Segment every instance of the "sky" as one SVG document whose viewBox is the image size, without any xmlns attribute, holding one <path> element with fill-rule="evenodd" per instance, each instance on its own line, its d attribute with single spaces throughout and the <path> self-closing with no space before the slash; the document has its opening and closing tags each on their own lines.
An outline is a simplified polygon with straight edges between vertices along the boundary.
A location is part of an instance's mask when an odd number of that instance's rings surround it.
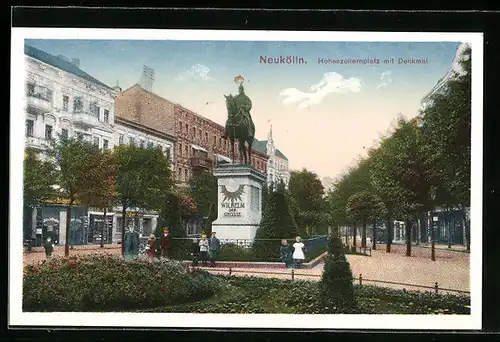
<svg viewBox="0 0 500 342">
<path fill-rule="evenodd" d="M 322 177 L 339 177 L 358 156 L 364 156 L 369 147 L 373 145 L 399 115 L 411 118 L 418 114 L 421 100 L 450 69 L 459 43 L 447 42 L 289 42 L 243 41 L 96 40 L 30 39 L 25 43 L 54 55 L 80 59 L 80 68 L 109 86 L 120 85 L 124 90 L 140 82 L 143 64 L 155 70 L 153 92 L 223 125 L 227 116 L 223 94 L 238 93 L 233 77 L 243 75 L 246 94 L 251 98 L 253 105 L 251 113 L 256 127 L 256 139 L 266 140 L 271 123 L 275 145 L 288 157 L 290 170 L 306 168 Z M 262 63 L 263 58 L 275 57 L 279 61 L 279 56 L 302 58 L 305 63 Z M 367 63 L 322 63 L 318 60 L 365 59 Z M 426 64 L 398 64 L 400 58 L 428 59 Z M 393 58 L 395 63 L 383 63 Z"/>
</svg>

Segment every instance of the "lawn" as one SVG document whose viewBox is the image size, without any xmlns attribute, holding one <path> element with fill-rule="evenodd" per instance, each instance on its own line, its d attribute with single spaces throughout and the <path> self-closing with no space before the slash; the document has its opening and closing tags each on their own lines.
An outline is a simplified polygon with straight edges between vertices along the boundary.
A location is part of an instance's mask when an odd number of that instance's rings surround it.
<svg viewBox="0 0 500 342">
<path fill-rule="evenodd" d="M 229 286 L 224 293 L 219 293 L 208 299 L 183 305 L 163 306 L 138 312 L 209 313 L 270 313 L 293 314 L 322 314 L 327 307 L 318 301 L 318 282 L 295 280 L 267 279 L 252 277 L 237 277 L 219 276 L 219 278 L 226 280 Z M 445 295 L 438 295 L 431 293 L 415 292 L 390 289 L 364 285 L 363 286 L 355 285 L 356 307 L 346 313 L 357 314 L 470 314 L 470 300 L 469 296 Z"/>
</svg>

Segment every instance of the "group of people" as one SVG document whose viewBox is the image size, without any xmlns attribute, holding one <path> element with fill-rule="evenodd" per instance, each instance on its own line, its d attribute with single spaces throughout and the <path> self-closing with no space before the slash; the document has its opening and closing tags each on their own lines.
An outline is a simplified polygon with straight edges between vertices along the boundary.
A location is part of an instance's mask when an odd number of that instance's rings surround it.
<svg viewBox="0 0 500 342">
<path fill-rule="evenodd" d="M 165 258 L 169 258 L 169 251 L 172 246 L 172 237 L 167 227 L 163 229 L 163 233 L 160 238 L 160 253 L 161 257 Z M 150 258 L 154 258 L 155 256 L 157 245 L 157 240 L 155 235 L 151 234 L 148 240 L 148 247 L 147 254 Z"/>
<path fill-rule="evenodd" d="M 297 236 L 295 240 L 297 241 L 291 246 L 288 244 L 287 240 L 283 239 L 281 243 L 280 250 L 280 258 L 287 268 L 299 268 L 305 259 L 306 246 L 301 240 L 301 236 Z"/>
<path fill-rule="evenodd" d="M 192 265 L 197 267 L 201 260 L 202 266 L 207 266 L 208 262 L 206 261 L 210 261 L 210 266 L 215 268 L 215 263 L 218 253 L 220 246 L 220 241 L 216 236 L 216 232 L 211 232 L 211 238 L 208 240 L 206 234 L 203 234 L 200 240 L 193 239 L 191 254 L 192 258 Z"/>
</svg>

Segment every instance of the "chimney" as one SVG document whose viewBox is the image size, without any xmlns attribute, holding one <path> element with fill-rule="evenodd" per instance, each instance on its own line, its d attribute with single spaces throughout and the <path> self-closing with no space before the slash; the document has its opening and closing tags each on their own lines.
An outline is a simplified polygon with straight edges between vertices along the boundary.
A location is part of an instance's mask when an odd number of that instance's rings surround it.
<svg viewBox="0 0 500 342">
<path fill-rule="evenodd" d="M 80 64 L 80 60 L 77 58 L 73 58 L 71 62 L 72 64 L 79 68 Z"/>
</svg>

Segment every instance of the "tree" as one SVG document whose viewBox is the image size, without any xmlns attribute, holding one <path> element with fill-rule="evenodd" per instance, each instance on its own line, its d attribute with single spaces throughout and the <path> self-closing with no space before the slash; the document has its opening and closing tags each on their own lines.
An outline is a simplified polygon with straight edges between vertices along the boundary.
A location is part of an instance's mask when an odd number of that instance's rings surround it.
<svg viewBox="0 0 500 342">
<path fill-rule="evenodd" d="M 325 211 L 324 188 L 320 180 L 316 174 L 305 169 L 298 171 L 293 171 L 291 174 L 289 184 L 289 191 L 294 217 L 303 235 L 308 235 L 313 226 L 321 223 L 321 215 L 317 214 Z"/>
<path fill-rule="evenodd" d="M 217 211 L 218 207 L 217 202 L 218 198 L 217 185 L 217 179 L 210 173 L 206 171 L 195 171 L 189 181 L 190 188 L 189 194 L 194 200 L 198 208 L 198 213 L 204 221 L 204 228 L 206 231 L 211 230 L 211 224 L 217 217 Z"/>
<path fill-rule="evenodd" d="M 352 282 L 353 278 L 352 272 L 349 264 L 345 256 L 342 251 L 342 244 L 339 237 L 335 235 L 330 236 L 328 253 L 325 259 L 325 264 L 321 279 L 319 283 L 319 288 L 320 298 L 324 306 L 328 308 L 326 312 L 337 313 L 341 313 L 351 308 L 355 305 L 354 291 Z"/>
<path fill-rule="evenodd" d="M 94 151 L 88 166 L 89 168 L 89 175 L 84 179 L 80 179 L 78 187 L 80 189 L 79 196 L 80 201 L 87 207 L 95 207 L 103 210 L 103 224 L 101 228 L 101 238 L 100 247 L 104 248 L 104 227 L 108 225 L 107 216 L 107 209 L 113 207 L 117 199 L 117 184 L 118 166 L 116 162 L 116 157 L 110 149 L 106 151 Z"/>
<path fill-rule="evenodd" d="M 276 240 L 283 239 L 290 239 L 298 235 L 298 228 L 292 215 L 285 195 L 285 188 L 283 183 L 280 183 L 277 190 L 271 193 L 268 199 L 259 229 L 257 230 L 253 247 L 256 255 L 264 259 L 277 259 L 279 255 L 279 245 Z"/>
<path fill-rule="evenodd" d="M 351 196 L 348 201 L 346 208 L 347 213 L 353 221 L 361 222 L 363 227 L 362 234 L 362 247 L 366 247 L 366 230 L 368 222 L 372 222 L 386 213 L 385 205 L 379 197 L 367 191 L 361 191 Z"/>
<path fill-rule="evenodd" d="M 165 199 L 160 211 L 160 218 L 158 222 L 158 227 L 155 233 L 157 244 L 157 256 L 161 254 L 160 245 L 161 236 L 164 228 L 168 227 L 170 233 L 174 239 L 170 253 L 172 257 L 181 257 L 180 253 L 185 250 L 186 240 L 186 232 L 182 223 L 181 210 L 181 196 L 174 192 L 169 192 L 165 197 Z"/>
<path fill-rule="evenodd" d="M 30 209 L 49 199 L 56 197 L 56 191 L 54 187 L 58 182 L 58 174 L 54 163 L 51 159 L 42 160 L 36 150 L 27 148 L 25 152 L 24 165 L 23 200 L 24 209 L 30 208 Z M 29 226 L 24 228 L 24 236 L 31 236 L 33 227 Z"/>
<path fill-rule="evenodd" d="M 437 199 L 441 204 L 461 210 L 467 234 L 468 236 L 470 229 L 465 209 L 470 206 L 471 139 L 471 48 L 466 46 L 459 58 L 459 66 L 461 72 L 455 71 L 444 87 L 442 91 L 434 93 L 431 97 L 429 106 L 422 111 L 423 123 L 421 131 L 426 143 L 428 156 L 434 156 L 436 163 L 436 167 L 441 173 L 440 184 L 437 195 Z M 466 248 L 470 249 L 469 239 L 467 238 Z"/>
<path fill-rule="evenodd" d="M 122 210 L 122 256 L 125 251 L 124 241 L 126 222 L 126 211 L 130 208 L 140 208 L 148 210 L 157 210 L 161 208 L 165 201 L 166 196 L 172 188 L 173 184 L 172 174 L 169 162 L 161 150 L 153 148 L 143 148 L 133 145 L 122 145 L 115 147 L 114 154 L 115 152 L 118 167 L 117 190 L 117 198 Z"/>
<path fill-rule="evenodd" d="M 53 141 L 48 151 L 49 156 L 55 161 L 59 168 L 59 183 L 61 196 L 65 198 L 68 202 L 66 216 L 65 256 L 69 256 L 69 237 L 71 218 L 71 208 L 78 199 L 79 193 L 87 187 L 87 182 L 93 178 L 88 176 L 91 174 L 92 162 L 95 155 L 99 152 L 98 147 L 90 143 L 73 138 L 62 138 L 58 141 Z"/>
</svg>

